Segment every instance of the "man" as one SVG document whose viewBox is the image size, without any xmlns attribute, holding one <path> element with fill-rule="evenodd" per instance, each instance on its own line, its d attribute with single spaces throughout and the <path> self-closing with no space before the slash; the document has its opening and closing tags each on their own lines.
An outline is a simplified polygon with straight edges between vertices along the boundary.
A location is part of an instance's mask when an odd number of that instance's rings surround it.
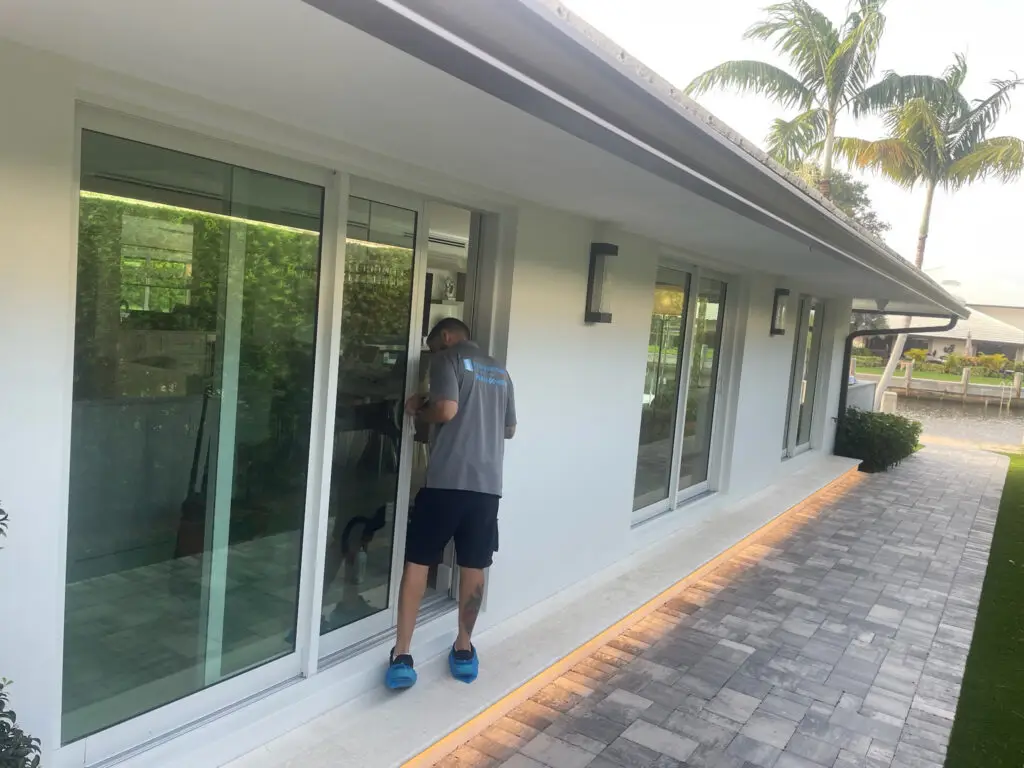
<svg viewBox="0 0 1024 768">
<path fill-rule="evenodd" d="M 470 684 L 478 676 L 479 662 L 471 637 L 483 599 L 484 570 L 490 566 L 497 542 L 497 516 L 502 487 L 504 441 L 513 438 L 517 424 L 512 381 L 506 370 L 472 343 L 467 325 L 454 318 L 442 319 L 426 338 L 431 354 L 429 396 L 413 396 L 405 407 L 421 424 L 431 425 L 430 453 L 425 486 L 417 496 L 409 523 L 405 567 L 399 593 L 397 640 L 384 681 L 390 689 L 407 689 L 417 682 L 413 659 L 410 653 L 412 635 L 431 567 L 440 563 L 449 540 L 454 539 L 460 575 L 458 636 L 449 654 L 449 668 L 454 678 Z"/>
</svg>

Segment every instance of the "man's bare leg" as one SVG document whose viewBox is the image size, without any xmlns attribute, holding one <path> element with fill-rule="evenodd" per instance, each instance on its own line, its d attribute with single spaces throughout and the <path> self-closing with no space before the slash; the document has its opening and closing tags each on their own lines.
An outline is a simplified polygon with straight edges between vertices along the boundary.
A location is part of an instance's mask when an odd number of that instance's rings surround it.
<svg viewBox="0 0 1024 768">
<path fill-rule="evenodd" d="M 406 562 L 404 568 L 399 594 L 398 607 L 397 637 L 395 648 L 395 656 L 410 654 L 411 642 L 420 606 L 427 584 L 430 567 Z"/>
<path fill-rule="evenodd" d="M 459 629 L 455 646 L 455 650 L 466 651 L 471 650 L 471 637 L 482 605 L 485 577 L 483 570 L 462 567 L 460 571 L 459 598 Z"/>
</svg>

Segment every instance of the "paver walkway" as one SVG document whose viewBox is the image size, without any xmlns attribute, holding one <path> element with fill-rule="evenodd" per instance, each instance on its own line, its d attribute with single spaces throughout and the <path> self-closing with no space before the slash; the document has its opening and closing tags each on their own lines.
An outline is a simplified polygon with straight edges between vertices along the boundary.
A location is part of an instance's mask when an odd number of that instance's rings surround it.
<svg viewBox="0 0 1024 768">
<path fill-rule="evenodd" d="M 1006 467 L 1006 458 L 979 452 L 955 452 L 939 448 L 923 451 L 891 474 L 858 475 L 791 514 L 792 526 L 775 530 L 598 652 L 437 765 L 447 768 L 543 768 L 672 768 L 679 766 L 791 768 L 929 768 L 942 766 L 970 642 Z"/>
</svg>

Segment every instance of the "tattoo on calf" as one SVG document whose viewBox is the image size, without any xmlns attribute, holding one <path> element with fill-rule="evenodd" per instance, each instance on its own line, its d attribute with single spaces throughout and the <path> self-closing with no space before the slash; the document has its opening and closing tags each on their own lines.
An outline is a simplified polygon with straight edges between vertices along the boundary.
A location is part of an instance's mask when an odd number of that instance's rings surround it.
<svg viewBox="0 0 1024 768">
<path fill-rule="evenodd" d="M 472 592 L 460 609 L 460 619 L 463 631 L 468 635 L 471 635 L 474 629 L 477 618 L 482 605 L 483 595 L 483 583 Z"/>
</svg>

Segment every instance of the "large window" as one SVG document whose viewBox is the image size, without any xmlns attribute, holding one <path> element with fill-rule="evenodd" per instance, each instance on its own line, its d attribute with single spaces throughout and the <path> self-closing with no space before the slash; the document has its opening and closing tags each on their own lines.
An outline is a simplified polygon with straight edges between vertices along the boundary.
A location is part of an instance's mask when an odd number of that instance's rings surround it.
<svg viewBox="0 0 1024 768">
<path fill-rule="evenodd" d="M 655 286 L 642 410 L 634 495 L 634 521 L 639 522 L 670 508 L 676 503 L 709 490 L 712 464 L 712 442 L 723 335 L 726 283 L 700 269 L 685 271 L 669 268 L 660 268 Z"/>
<path fill-rule="evenodd" d="M 63 742 L 78 739 L 294 651 L 310 431 L 324 188 L 170 150 L 87 131 L 82 134 L 78 267 L 64 649 Z"/>
<path fill-rule="evenodd" d="M 794 342 L 792 373 L 784 435 L 784 451 L 787 456 L 792 456 L 810 448 L 812 433 L 815 397 L 817 388 L 821 356 L 823 319 L 821 302 L 811 297 L 802 295 L 799 302 L 796 332 Z"/>
</svg>

